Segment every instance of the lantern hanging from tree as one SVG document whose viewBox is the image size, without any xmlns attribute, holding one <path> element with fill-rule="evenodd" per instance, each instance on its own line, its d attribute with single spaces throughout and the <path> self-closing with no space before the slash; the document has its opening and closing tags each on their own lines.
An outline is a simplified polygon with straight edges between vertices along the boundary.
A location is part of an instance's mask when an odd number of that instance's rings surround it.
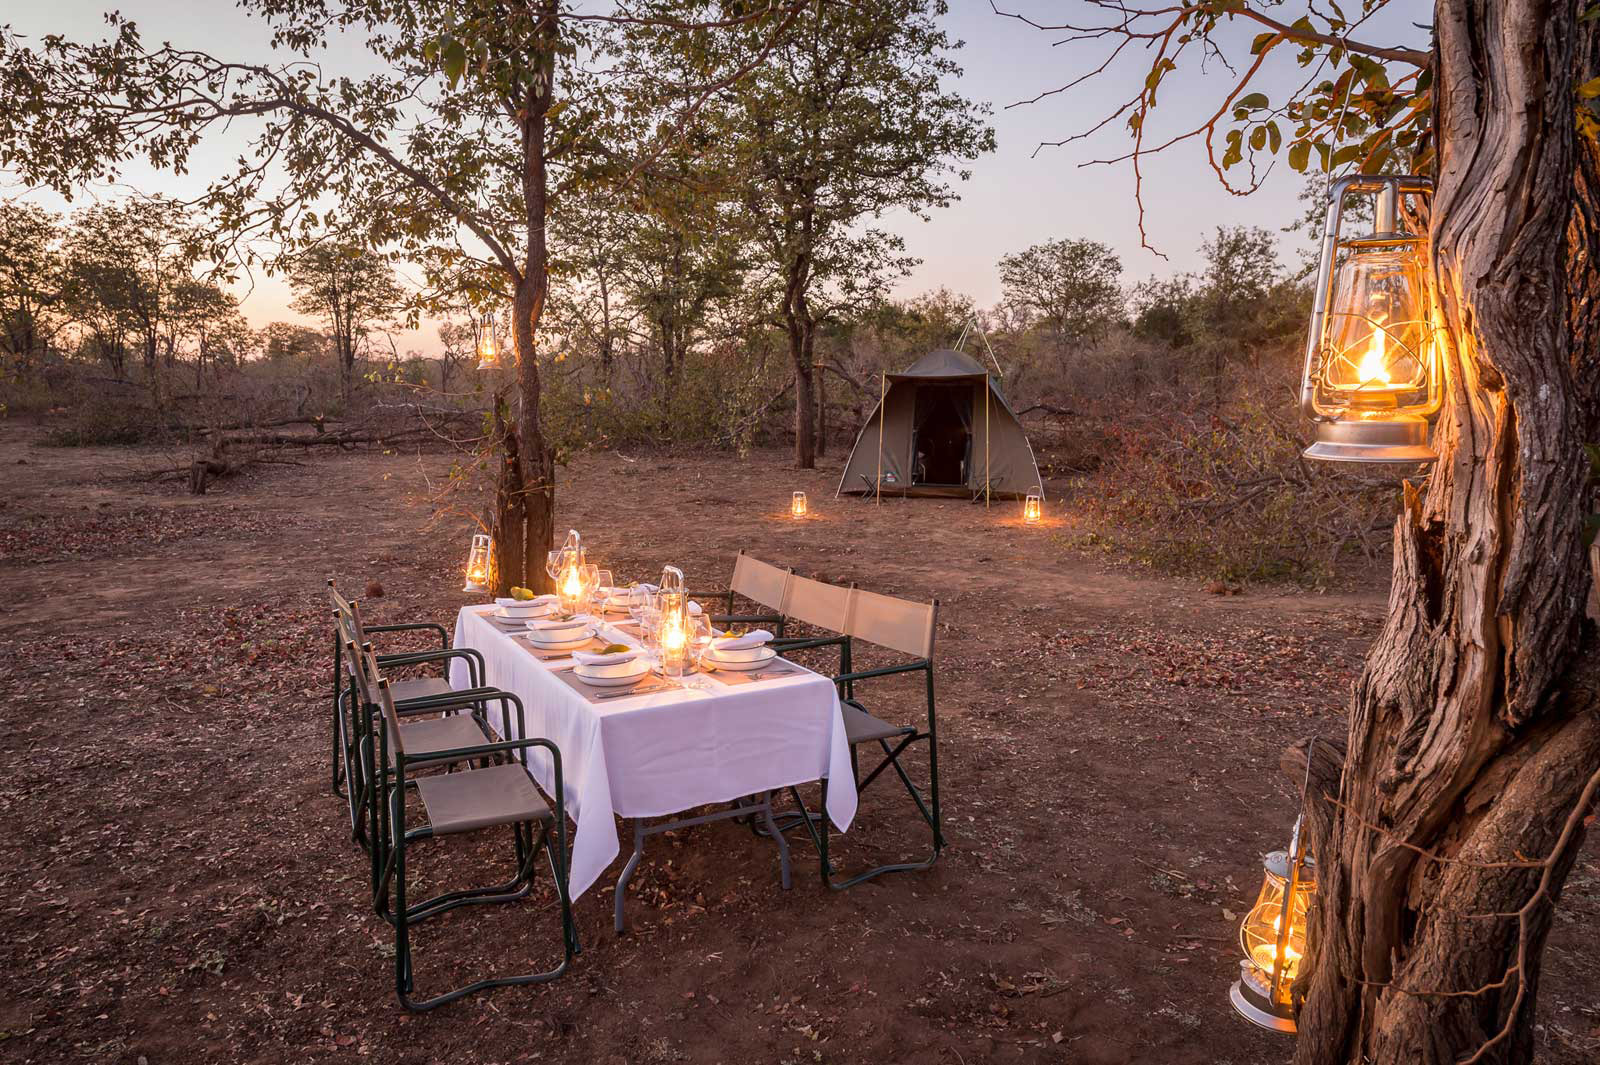
<svg viewBox="0 0 1600 1065">
<path fill-rule="evenodd" d="M 1305 452 L 1307 457 L 1337 461 L 1392 463 L 1432 462 L 1436 457 L 1427 442 L 1429 420 L 1439 410 L 1441 397 L 1437 332 L 1432 320 L 1422 238 L 1398 227 L 1399 206 L 1402 196 L 1430 197 L 1433 185 L 1426 178 L 1358 174 L 1336 182 L 1331 189 L 1308 334 L 1301 393 L 1302 410 L 1316 422 L 1316 440 Z M 1347 195 L 1374 195 L 1374 231 L 1366 237 L 1345 237 L 1340 230 Z"/>
<path fill-rule="evenodd" d="M 481 592 L 486 590 L 490 582 L 492 562 L 492 541 L 488 534 L 479 533 L 473 535 L 465 568 L 465 582 L 462 590 L 466 592 Z"/>
<path fill-rule="evenodd" d="M 664 566 L 659 586 L 660 608 L 658 647 L 662 674 L 671 677 L 680 677 L 688 670 L 690 635 L 690 616 L 684 574 L 677 566 Z"/>
<path fill-rule="evenodd" d="M 1291 1033 L 1296 1031 L 1292 992 L 1306 948 L 1306 926 L 1309 904 L 1315 889 L 1315 862 L 1306 851 L 1301 822 L 1297 820 L 1289 850 L 1269 853 L 1264 860 L 1264 879 L 1257 901 L 1245 917 L 1239 933 L 1245 958 L 1240 962 L 1240 979 L 1231 987 L 1230 1000 L 1236 1011 L 1253 1023 L 1266 1029 Z"/>
<path fill-rule="evenodd" d="M 493 312 L 488 312 L 481 318 L 476 327 L 476 349 L 478 357 L 478 370 L 493 369 L 499 367 L 500 353 L 495 326 L 495 316 Z"/>
<path fill-rule="evenodd" d="M 796 491 L 792 493 L 791 508 L 791 517 L 798 519 L 808 515 L 808 503 L 806 493 L 802 491 Z"/>
</svg>

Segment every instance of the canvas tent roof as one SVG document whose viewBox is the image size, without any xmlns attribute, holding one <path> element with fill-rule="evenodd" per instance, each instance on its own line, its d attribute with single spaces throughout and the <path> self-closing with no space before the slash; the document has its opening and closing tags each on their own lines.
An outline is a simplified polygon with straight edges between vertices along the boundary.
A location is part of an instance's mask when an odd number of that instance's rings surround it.
<svg viewBox="0 0 1600 1065">
<path fill-rule="evenodd" d="M 986 493 L 997 496 L 1018 496 L 1040 490 L 1041 478 L 1024 428 L 1001 394 L 996 379 L 981 363 L 963 352 L 942 348 L 926 354 L 902 372 L 886 374 L 884 397 L 862 428 L 840 480 L 838 492 L 981 497 Z"/>
</svg>

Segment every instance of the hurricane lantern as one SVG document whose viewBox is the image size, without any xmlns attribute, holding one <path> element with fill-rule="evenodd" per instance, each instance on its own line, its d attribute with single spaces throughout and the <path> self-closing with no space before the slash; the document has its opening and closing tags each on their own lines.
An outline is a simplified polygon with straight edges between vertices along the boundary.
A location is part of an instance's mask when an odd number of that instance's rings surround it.
<svg viewBox="0 0 1600 1065">
<path fill-rule="evenodd" d="M 669 677 L 683 676 L 688 670 L 690 637 L 690 616 L 684 574 L 678 567 L 669 565 L 664 567 L 660 581 L 659 595 L 660 611 L 658 643 L 661 671 Z"/>
<path fill-rule="evenodd" d="M 1230 1000 L 1237 1012 L 1256 1025 L 1271 1030 L 1289 1033 L 1297 1031 L 1291 994 L 1306 947 L 1307 908 L 1315 891 L 1315 862 L 1306 850 L 1301 823 L 1297 820 L 1289 850 L 1270 852 L 1264 859 L 1264 879 L 1258 899 L 1241 924 L 1240 941 L 1245 956 L 1240 963 L 1240 979 L 1231 986 Z"/>
<path fill-rule="evenodd" d="M 555 590 L 563 610 L 568 614 L 578 612 L 592 590 L 589 568 L 586 564 L 586 553 L 579 533 L 575 529 L 569 531 L 563 545 L 556 553 L 557 559 L 552 576 L 555 581 Z"/>
<path fill-rule="evenodd" d="M 1023 523 L 1030 525 L 1038 525 L 1042 519 L 1042 492 L 1034 492 L 1026 495 L 1023 506 Z"/>
<path fill-rule="evenodd" d="M 495 315 L 490 311 L 484 315 L 476 326 L 476 349 L 478 357 L 478 369 L 482 370 L 498 368 L 500 361 L 500 350 L 495 325 Z"/>
<path fill-rule="evenodd" d="M 799 519 L 808 515 L 808 503 L 806 493 L 802 491 L 796 491 L 792 493 L 791 510 L 791 517 Z"/>
<path fill-rule="evenodd" d="M 1301 409 L 1316 423 L 1315 442 L 1304 452 L 1307 457 L 1326 460 L 1378 463 L 1433 462 L 1437 456 L 1428 445 L 1428 425 L 1441 403 L 1437 330 L 1432 320 L 1422 237 L 1400 229 L 1397 220 L 1402 196 L 1431 197 L 1432 182 L 1419 176 L 1357 175 L 1338 180 L 1331 188 L 1308 333 L 1301 393 Z M 1340 230 L 1347 195 L 1374 196 L 1374 232 L 1364 237 L 1346 237 Z"/>
<path fill-rule="evenodd" d="M 465 568 L 465 581 L 462 591 L 467 592 L 485 592 L 489 586 L 492 564 L 492 540 L 488 534 L 479 533 L 473 535 Z"/>
</svg>

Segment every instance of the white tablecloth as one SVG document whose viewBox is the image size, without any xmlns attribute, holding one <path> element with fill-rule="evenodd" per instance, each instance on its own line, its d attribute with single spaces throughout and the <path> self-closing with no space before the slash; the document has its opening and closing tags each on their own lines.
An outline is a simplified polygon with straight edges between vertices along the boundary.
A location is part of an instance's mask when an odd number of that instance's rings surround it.
<svg viewBox="0 0 1600 1065">
<path fill-rule="evenodd" d="M 826 813 L 839 830 L 848 829 L 858 803 L 838 694 L 832 680 L 811 672 L 725 687 L 712 678 L 710 691 L 677 689 L 591 702 L 551 673 L 568 662 L 541 663 L 522 640 L 514 639 L 484 617 L 493 607 L 472 606 L 459 611 L 453 646 L 474 648 L 484 656 L 487 684 L 518 694 L 525 705 L 527 736 L 551 739 L 561 751 L 567 813 L 574 821 L 569 885 L 574 899 L 590 888 L 621 851 L 615 817 L 657 817 L 828 777 Z M 547 752 L 531 748 L 529 764 L 542 789 L 552 795 L 554 782 Z M 451 684 L 464 688 L 469 682 L 464 662 L 452 664 Z M 608 628 L 606 635 L 618 642 L 638 643 L 625 633 Z"/>
</svg>

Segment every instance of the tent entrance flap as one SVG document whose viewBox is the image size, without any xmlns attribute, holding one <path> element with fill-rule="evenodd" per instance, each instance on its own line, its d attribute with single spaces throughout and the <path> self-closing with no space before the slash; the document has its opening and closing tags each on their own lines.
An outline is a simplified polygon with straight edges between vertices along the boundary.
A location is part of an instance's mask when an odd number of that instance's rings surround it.
<svg viewBox="0 0 1600 1065">
<path fill-rule="evenodd" d="M 913 423 L 913 485 L 968 485 L 973 455 L 973 388 L 970 383 L 948 384 L 916 384 Z"/>
</svg>

